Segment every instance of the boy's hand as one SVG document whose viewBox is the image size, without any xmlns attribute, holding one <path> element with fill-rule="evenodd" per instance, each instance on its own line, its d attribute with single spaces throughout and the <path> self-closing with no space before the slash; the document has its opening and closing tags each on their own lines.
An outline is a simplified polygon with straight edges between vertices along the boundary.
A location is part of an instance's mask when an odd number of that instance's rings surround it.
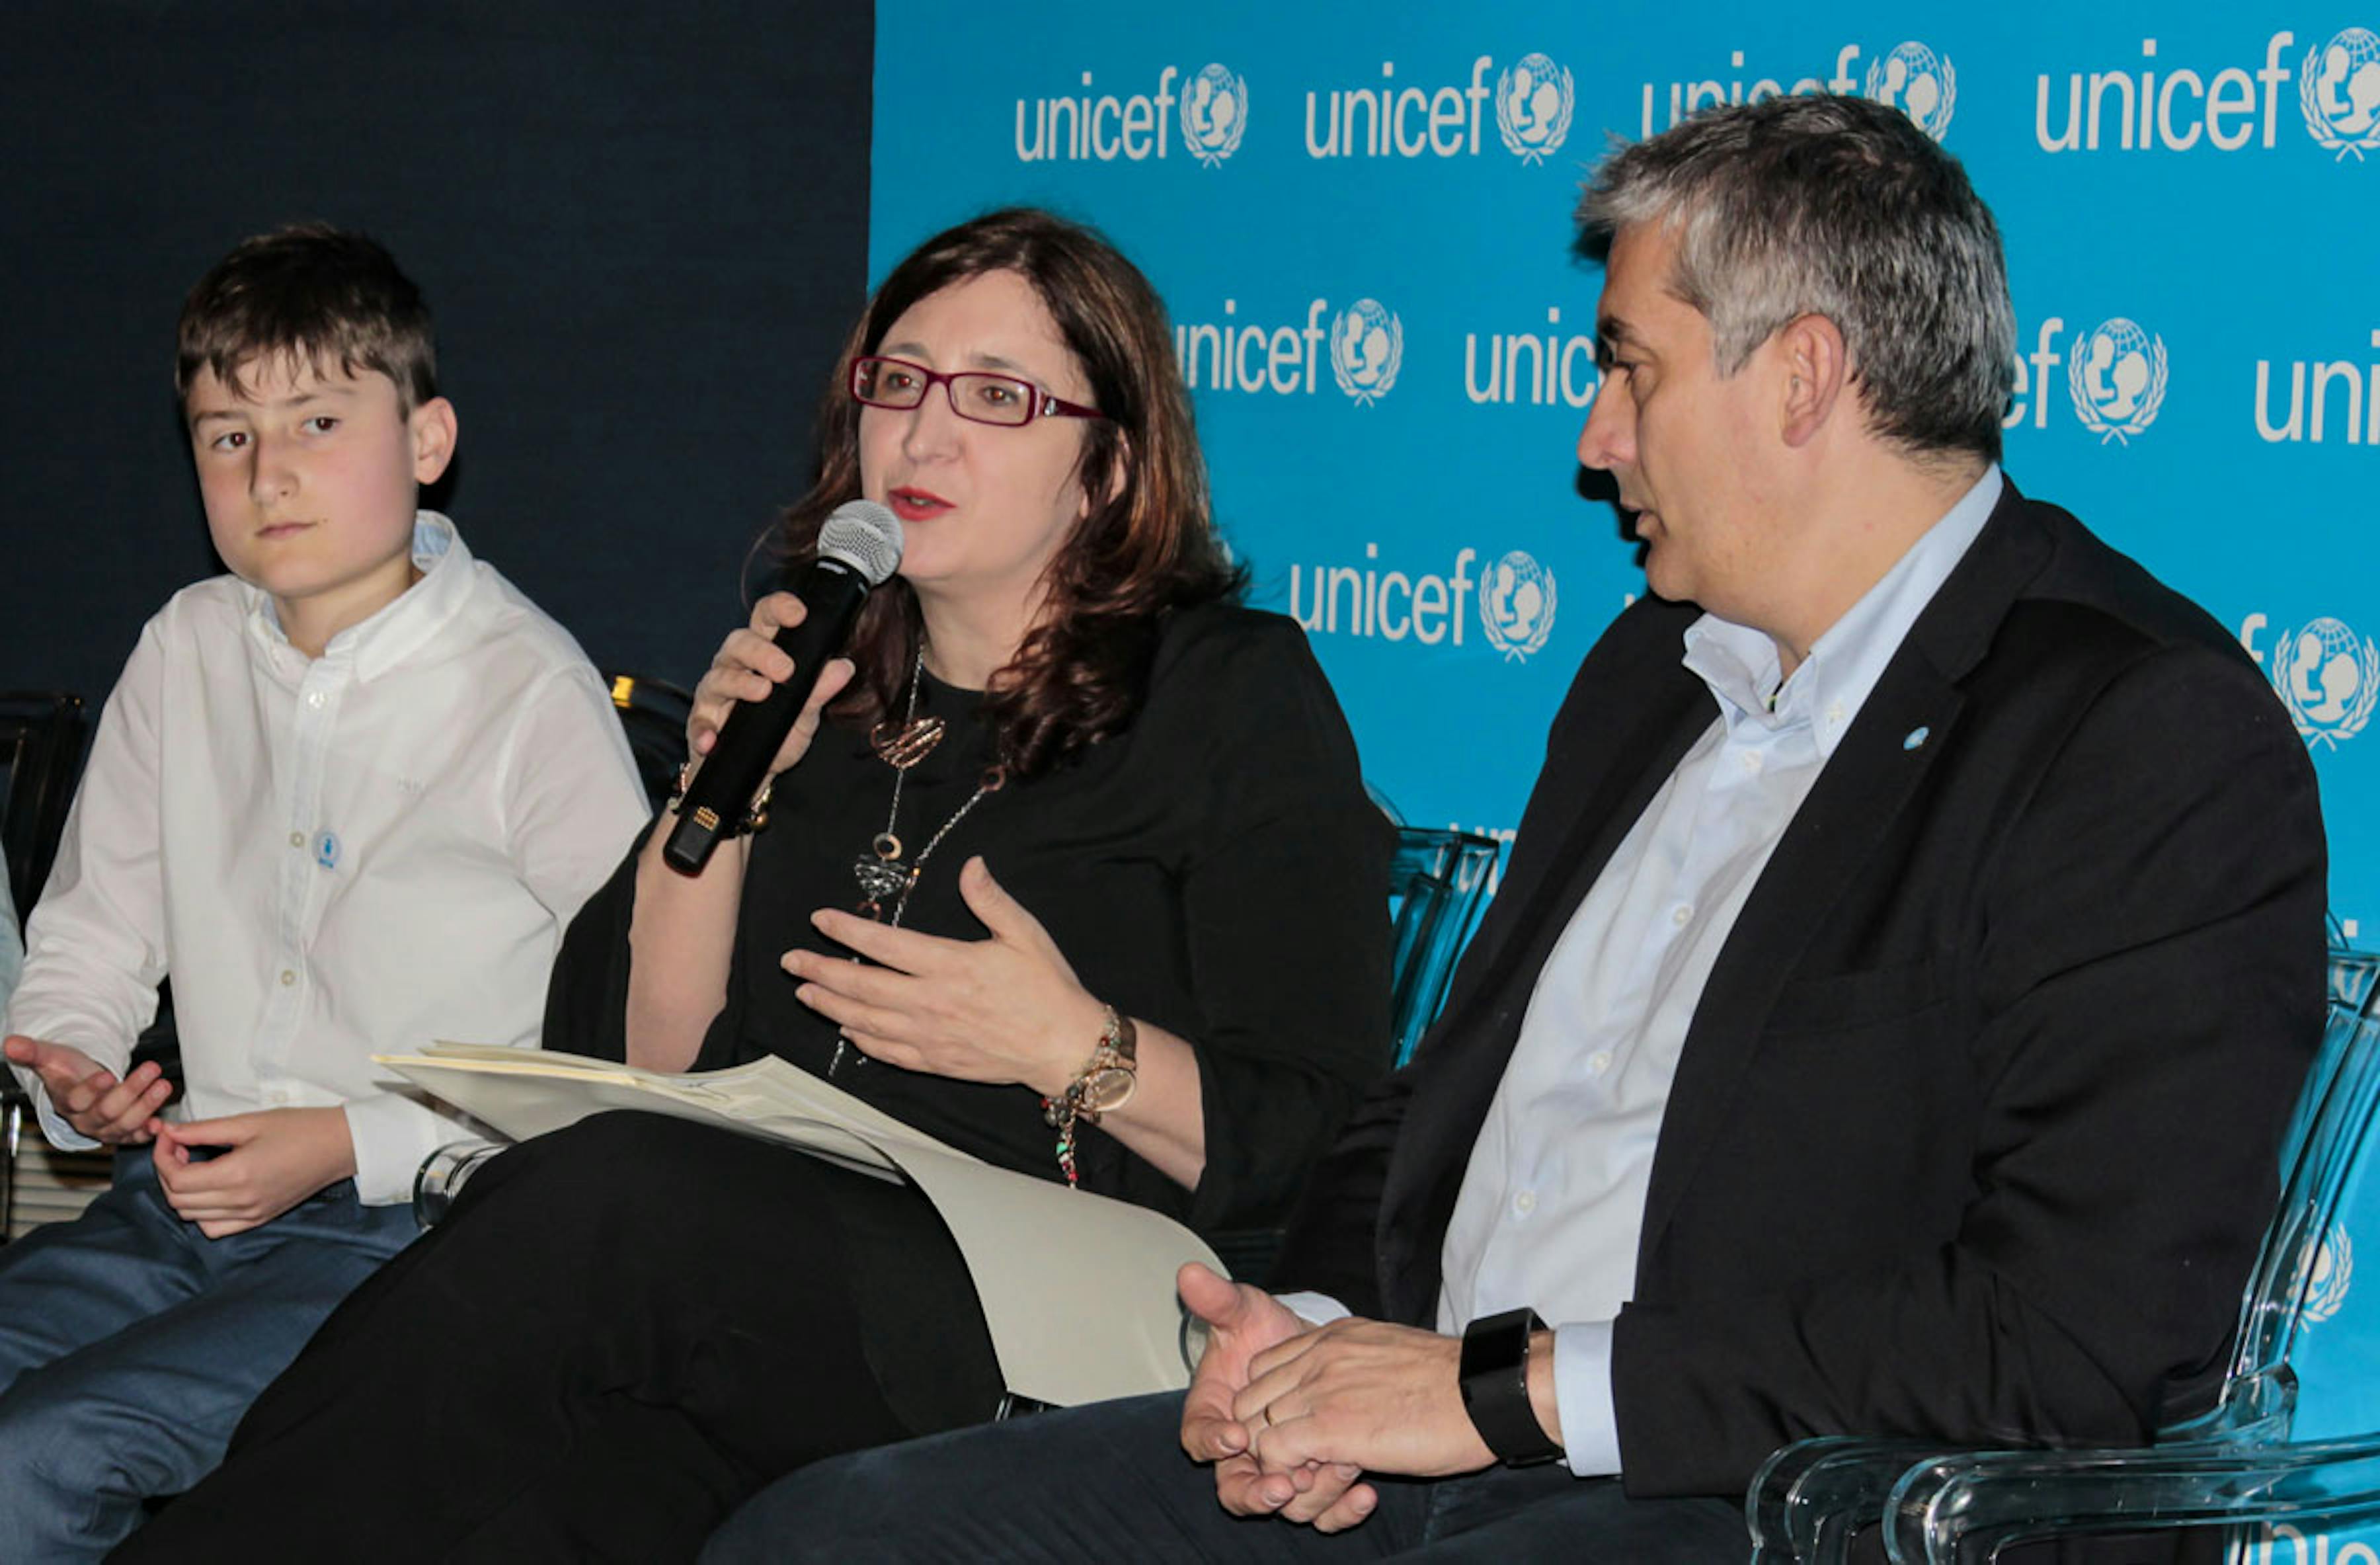
<svg viewBox="0 0 2380 1565">
<path fill-rule="evenodd" d="M 179 1124 L 155 1122 L 155 1166 L 169 1205 L 210 1239 L 225 1237 L 268 1222 L 333 1183 L 355 1174 L 354 1147 L 343 1108 L 273 1109 Z M 202 1162 L 191 1157 L 192 1147 L 225 1148 Z"/>
<path fill-rule="evenodd" d="M 13 1035 L 5 1039 L 6 1057 L 14 1063 L 29 1067 L 39 1076 L 54 1108 L 79 1134 L 110 1145 L 140 1145 L 152 1139 L 152 1122 L 171 1094 L 171 1086 L 155 1062 L 143 1062 L 122 1080 L 74 1047 Z"/>
</svg>

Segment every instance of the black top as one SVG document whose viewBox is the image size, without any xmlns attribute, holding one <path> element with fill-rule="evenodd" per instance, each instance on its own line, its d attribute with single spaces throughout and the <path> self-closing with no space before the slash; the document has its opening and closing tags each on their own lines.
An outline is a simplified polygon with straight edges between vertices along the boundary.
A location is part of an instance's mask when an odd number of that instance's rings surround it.
<svg viewBox="0 0 2380 1565">
<path fill-rule="evenodd" d="M 1366 796 L 1344 719 L 1299 629 L 1283 616 L 1217 605 L 1177 613 L 1161 631 L 1144 706 L 1129 728 L 1041 777 L 1011 783 L 981 800 L 925 863 L 903 927 L 954 938 L 985 938 L 955 885 L 965 859 L 979 853 L 1002 885 L 1043 924 L 1091 994 L 1192 1042 L 1200 1066 L 1207 1157 L 1200 1186 L 1189 1193 L 1096 1129 L 1082 1133 L 1081 1183 L 1211 1229 L 1277 1221 L 1303 1174 L 1389 1053 L 1386 887 L 1391 832 Z M 850 867 L 885 826 L 894 775 L 859 732 L 829 724 L 804 760 L 777 781 L 771 821 L 753 845 L 723 1008 L 702 1044 L 698 1069 L 723 1068 L 771 1052 L 823 1075 L 834 1052 L 835 1026 L 799 1003 L 778 958 L 792 946 L 833 950 L 808 922 L 818 906 L 854 910 L 861 897 Z M 1060 1178 L 1037 1093 L 908 1072 L 849 1052 L 832 1078 L 842 1087 L 950 1144 L 1004 1166 Z M 558 1049 L 622 1057 L 635 852 L 565 936 L 549 998 L 545 1041 Z M 974 696 L 926 675 L 919 708 L 950 725 L 942 742 L 908 774 L 895 830 L 911 861 L 979 783 L 990 753 Z"/>
</svg>

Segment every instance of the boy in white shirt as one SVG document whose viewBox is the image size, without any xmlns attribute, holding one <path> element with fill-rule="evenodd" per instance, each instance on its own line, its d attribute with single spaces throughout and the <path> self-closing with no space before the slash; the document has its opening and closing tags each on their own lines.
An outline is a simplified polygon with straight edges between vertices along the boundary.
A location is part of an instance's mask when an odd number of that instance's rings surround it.
<svg viewBox="0 0 2380 1565">
<path fill-rule="evenodd" d="M 105 707 L 51 880 L 27 924 L 28 962 L 7 1013 L 6 1052 L 59 1146 L 116 1146 L 115 1186 L 82 1217 L 0 1249 L 0 1560 L 95 1559 L 140 1522 L 144 1498 L 181 1491 L 213 1465 L 244 1410 L 345 1294 L 411 1236 L 410 1179 L 427 1152 L 466 1132 L 367 1058 L 443 1038 L 535 1046 L 549 962 L 570 916 L 612 869 L 648 812 L 601 681 L 574 642 L 415 499 L 446 469 L 457 433 L 454 408 L 436 394 L 428 309 L 386 252 L 364 237 L 308 225 L 247 240 L 199 282 L 180 319 L 177 381 L 212 543 L 232 574 L 185 588 L 149 623 Z M 171 1118 L 155 1064 L 125 1065 L 170 970 L 187 1085 Z"/>
</svg>

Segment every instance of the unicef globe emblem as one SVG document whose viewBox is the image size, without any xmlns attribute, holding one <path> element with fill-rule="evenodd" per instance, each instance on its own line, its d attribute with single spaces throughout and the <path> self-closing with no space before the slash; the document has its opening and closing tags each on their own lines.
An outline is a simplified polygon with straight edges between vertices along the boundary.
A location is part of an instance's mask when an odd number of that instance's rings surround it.
<svg viewBox="0 0 2380 1565">
<path fill-rule="evenodd" d="M 1375 299 L 1362 298 L 1333 317 L 1330 335 L 1330 364 L 1341 390 L 1359 405 L 1369 405 L 1392 389 L 1402 364 L 1402 335 L 1400 317 Z"/>
<path fill-rule="evenodd" d="M 2277 638 L 2271 657 L 2271 682 L 2289 708 L 2297 729 L 2307 743 L 2335 749 L 2341 741 L 2354 736 L 2365 727 L 2380 697 L 2380 644 L 2361 637 L 2338 620 L 2325 615 Z"/>
<path fill-rule="evenodd" d="M 2343 1223 L 2334 1224 L 2325 1237 L 2312 1263 L 2311 1275 L 2307 1280 L 2302 1316 L 2307 1321 L 2318 1323 L 2335 1317 L 2349 1295 L 2352 1268 L 2351 1242 Z"/>
<path fill-rule="evenodd" d="M 1508 150 L 1529 164 L 1538 164 L 1562 145 L 1571 124 L 1573 105 L 1573 86 L 1571 72 L 1542 54 L 1531 53 L 1500 73 L 1494 98 L 1500 132 Z"/>
<path fill-rule="evenodd" d="M 1245 132 L 1247 109 L 1247 91 L 1245 79 L 1220 64 L 1209 63 L 1185 84 L 1178 106 L 1184 145 L 1205 166 L 1215 167 L 1237 151 Z"/>
<path fill-rule="evenodd" d="M 2307 53 L 2301 67 L 2300 80 L 2301 105 L 2310 135 L 2341 161 L 2351 154 L 2360 162 L 2365 151 L 2380 148 L 2380 36 L 2364 28 L 2349 28 Z"/>
<path fill-rule="evenodd" d="M 1509 552 L 1487 568 L 1481 579 L 1478 602 L 1482 625 L 1489 640 L 1511 661 L 1520 661 L 1542 649 L 1549 636 L 1556 612 L 1556 582 L 1553 573 L 1523 551 Z"/>
<path fill-rule="evenodd" d="M 2129 319 L 2117 316 L 2096 326 L 2069 356 L 2068 379 L 2077 418 L 2106 443 L 2128 443 L 2128 438 L 2142 433 L 2155 420 L 2167 391 L 2168 364 L 2163 341 Z"/>
<path fill-rule="evenodd" d="M 1904 42 L 1871 63 L 1865 78 L 1865 95 L 1876 102 L 1900 110 L 1931 139 L 1940 142 L 1950 123 L 1956 101 L 1956 72 L 1950 61 L 1921 42 Z"/>
</svg>

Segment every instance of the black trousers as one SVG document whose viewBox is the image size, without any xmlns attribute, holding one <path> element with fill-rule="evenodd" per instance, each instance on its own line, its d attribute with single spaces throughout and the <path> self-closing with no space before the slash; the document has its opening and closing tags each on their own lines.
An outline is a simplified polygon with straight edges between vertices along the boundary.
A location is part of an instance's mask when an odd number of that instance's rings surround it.
<svg viewBox="0 0 2380 1565">
<path fill-rule="evenodd" d="M 1190 1462 L 1179 1446 L 1179 1394 L 1100 1402 L 812 1465 L 768 1488 L 712 1538 L 702 1565 L 940 1565 L 942 1561 L 997 1560 L 1011 1565 L 1082 1565 L 1082 1561 L 1132 1560 L 1136 1565 L 1354 1565 L 1372 1560 L 1431 1561 L 1431 1565 L 1513 1565 L 1513 1561 L 1559 1560 L 1600 1565 L 1741 1565 L 1750 1551 L 1741 1504 L 1731 1499 L 1628 1500 L 1616 1479 L 1578 1480 L 1559 1463 L 1433 1481 L 1378 1480 L 1379 1507 L 1358 1527 L 1332 1535 L 1274 1518 L 1234 1518 L 1217 1504 L 1212 1469 Z"/>
<path fill-rule="evenodd" d="M 656 1561 L 691 1559 L 712 1526 L 759 1486 L 813 1460 L 989 1417 L 1001 1389 L 988 1336 L 955 1245 L 921 1195 L 772 1144 L 657 1116 L 615 1112 L 520 1146 L 480 1171 L 445 1222 L 358 1288 L 247 1415 L 218 1471 L 150 1523 L 114 1559 L 194 1561 L 267 1559 Z"/>
</svg>

